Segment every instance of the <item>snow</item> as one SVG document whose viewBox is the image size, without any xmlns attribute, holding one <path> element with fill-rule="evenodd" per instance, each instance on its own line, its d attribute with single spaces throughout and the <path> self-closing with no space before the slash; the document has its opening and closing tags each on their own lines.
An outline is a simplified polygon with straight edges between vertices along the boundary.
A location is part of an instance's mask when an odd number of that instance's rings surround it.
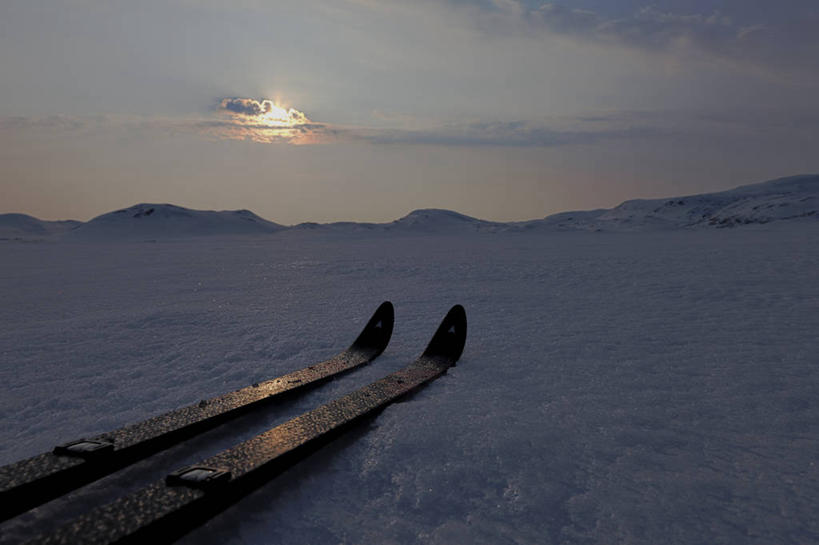
<svg viewBox="0 0 819 545">
<path fill-rule="evenodd" d="M 228 211 L 211 211 L 193 210 L 168 204 L 139 204 L 134 206 L 101 215 L 81 225 L 69 233 L 69 238 L 75 240 L 107 240 L 169 238 L 216 235 L 267 234 L 282 229 L 280 225 L 261 218 L 248 210 Z"/>
<path fill-rule="evenodd" d="M 61 221 L 44 221 L 25 214 L 13 213 L 7 214 L 0 214 L 0 240 L 9 239 L 26 239 L 30 237 L 48 237 L 64 233 L 81 225 L 81 222 L 69 220 Z"/>
<path fill-rule="evenodd" d="M 448 210 L 428 209 L 417 210 L 393 222 L 380 224 L 343 222 L 328 224 L 306 223 L 293 227 L 297 230 L 355 233 L 370 231 L 389 231 L 399 233 L 451 233 L 523 231 L 549 232 L 586 231 L 640 232 L 666 230 L 737 227 L 752 224 L 765 224 L 783 220 L 810 222 L 819 221 L 819 175 L 799 175 L 741 187 L 723 192 L 658 199 L 640 199 L 626 201 L 612 209 L 561 212 L 542 219 L 518 222 L 493 222 L 479 219 Z"/>
<path fill-rule="evenodd" d="M 0 464 L 35 455 L 65 441 L 91 435 L 290 371 L 327 357 L 350 344 L 381 300 L 395 303 L 396 323 L 392 343 L 377 361 L 294 400 L 240 420 L 0 526 L 0 544 L 13 543 L 230 446 L 406 365 L 418 356 L 451 304 L 464 304 L 470 328 L 464 356 L 449 373 L 301 463 L 183 539 L 181 544 L 451 543 L 816 543 L 819 537 L 815 507 L 819 500 L 819 359 L 819 222 L 795 220 L 722 229 L 663 230 L 652 232 L 459 232 L 452 236 L 412 231 L 291 229 L 265 236 L 199 237 L 184 239 L 0 242 Z"/>
<path fill-rule="evenodd" d="M 420 209 L 411 212 L 405 216 L 389 223 L 338 222 L 325 224 L 311 223 L 304 223 L 296 225 L 292 229 L 300 231 L 318 231 L 336 233 L 389 232 L 395 234 L 467 233 L 474 232 L 494 232 L 509 229 L 509 224 L 486 221 L 448 210 L 438 209 Z"/>
<path fill-rule="evenodd" d="M 458 232 L 487 231 L 503 226 L 503 224 L 478 219 L 451 211 L 438 209 L 420 209 L 412 212 L 406 216 L 397 220 L 386 226 L 389 229 L 428 232 Z"/>
<path fill-rule="evenodd" d="M 819 220 L 819 175 L 802 175 L 773 180 L 716 193 L 648 200 L 629 200 L 610 210 L 568 213 L 548 217 L 540 221 L 527 222 L 523 225 L 529 229 L 558 227 L 562 229 L 636 231 L 706 227 L 732 227 L 749 224 L 763 224 L 775 221 L 796 219 L 810 221 Z"/>
<path fill-rule="evenodd" d="M 266 235 L 282 231 L 334 233 L 344 235 L 367 233 L 417 234 L 494 233 L 512 231 L 560 232 L 565 231 L 596 231 L 637 232 L 705 228 L 722 228 L 785 221 L 816 222 L 819 218 L 819 175 L 802 175 L 788 177 L 716 193 L 651 200 L 629 200 L 612 209 L 563 212 L 542 219 L 518 222 L 492 222 L 443 209 L 420 209 L 389 223 L 338 222 L 323 224 L 308 222 L 292 226 L 284 226 L 264 219 L 247 210 L 229 211 L 212 211 L 194 210 L 168 204 L 140 204 L 99 216 L 86 223 L 73 221 L 47 222 L 20 214 L 0 214 L 0 237 L 28 240 L 62 239 L 72 241 L 113 242 L 127 240 L 155 241 L 209 236 Z"/>
</svg>

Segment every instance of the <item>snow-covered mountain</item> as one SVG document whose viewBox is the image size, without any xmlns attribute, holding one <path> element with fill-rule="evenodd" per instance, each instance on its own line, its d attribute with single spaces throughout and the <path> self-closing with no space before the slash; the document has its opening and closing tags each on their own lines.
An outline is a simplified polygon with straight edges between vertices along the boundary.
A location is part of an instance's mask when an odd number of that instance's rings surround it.
<svg viewBox="0 0 819 545">
<path fill-rule="evenodd" d="M 71 238 L 100 240 L 139 239 L 217 235 L 234 235 L 272 233 L 284 227 L 264 219 L 247 210 L 227 211 L 210 211 L 194 210 L 168 204 L 139 204 L 134 206 L 101 215 L 78 227 L 70 233 Z"/>
<path fill-rule="evenodd" d="M 64 233 L 73 229 L 81 225 L 81 222 L 72 220 L 56 221 L 49 221 L 41 220 L 25 214 L 13 213 L 0 214 L 0 238 L 44 238 Z"/>
<path fill-rule="evenodd" d="M 626 201 L 614 208 L 582 212 L 565 212 L 538 220 L 516 224 L 520 229 L 571 230 L 608 230 L 637 231 L 708 227 L 732 227 L 748 224 L 762 224 L 777 221 L 799 219 L 819 220 L 819 175 L 800 175 L 751 185 L 741 186 L 735 189 L 721 192 L 660 199 L 643 199 Z"/>
<path fill-rule="evenodd" d="M 819 175 L 800 175 L 741 187 L 723 192 L 659 199 L 640 199 L 626 201 L 612 209 L 562 212 L 537 220 L 507 223 L 486 221 L 448 210 L 434 209 L 416 210 L 393 222 L 380 224 L 347 222 L 324 224 L 306 223 L 294 227 L 300 230 L 320 230 L 336 232 L 383 231 L 411 233 L 445 233 L 523 231 L 646 231 L 691 228 L 733 227 L 748 224 L 762 224 L 776 221 L 800 219 L 819 220 Z"/>
<path fill-rule="evenodd" d="M 448 210 L 436 209 L 421 209 L 416 210 L 401 218 L 385 225 L 386 229 L 400 231 L 436 232 L 442 231 L 449 232 L 469 232 L 498 230 L 504 228 L 505 224 L 483 220 Z"/>
<path fill-rule="evenodd" d="M 264 234 L 282 231 L 335 233 L 341 235 L 366 232 L 384 233 L 451 234 L 512 231 L 646 231 L 703 228 L 722 228 L 789 220 L 816 221 L 819 217 L 819 174 L 788 177 L 714 193 L 659 199 L 639 199 L 626 201 L 612 209 L 564 212 L 536 220 L 504 223 L 483 220 L 448 210 L 436 209 L 420 209 L 392 222 L 382 223 L 339 222 L 331 223 L 304 223 L 287 227 L 264 219 L 247 210 L 229 211 L 210 211 L 194 210 L 168 204 L 141 204 L 99 216 L 86 223 L 72 221 L 48 222 L 21 214 L 0 214 L 0 238 L 41 238 L 56 235 L 82 240 L 150 239 L 216 235 Z"/>
<path fill-rule="evenodd" d="M 418 233 L 450 233 L 479 232 L 506 230 L 507 224 L 488 221 L 475 218 L 449 210 L 439 209 L 418 209 L 397 220 L 385 223 L 338 222 L 322 224 L 309 222 L 296 225 L 292 229 L 300 231 L 319 231 L 337 233 L 375 232 Z"/>
</svg>

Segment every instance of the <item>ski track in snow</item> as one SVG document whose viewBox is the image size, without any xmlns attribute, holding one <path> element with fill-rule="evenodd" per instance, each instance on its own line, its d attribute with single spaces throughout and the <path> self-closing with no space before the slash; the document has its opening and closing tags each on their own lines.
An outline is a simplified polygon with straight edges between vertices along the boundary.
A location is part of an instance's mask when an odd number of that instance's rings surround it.
<svg viewBox="0 0 819 545">
<path fill-rule="evenodd" d="M 0 526 L 0 543 L 9 543 L 64 518 L 227 447 L 404 366 L 419 354 L 451 304 L 464 304 L 470 325 L 463 359 L 449 373 L 301 463 L 179 542 L 184 544 L 425 543 L 648 543 L 819 543 L 819 394 L 819 228 L 815 222 L 737 230 L 626 234 L 592 233 L 407 236 L 282 233 L 265 238 L 221 238 L 151 243 L 0 243 L 0 463 L 9 463 L 78 437 L 92 435 L 305 366 L 348 346 L 382 299 L 395 302 L 396 324 L 391 344 L 376 362 L 272 410 L 243 419 L 140 464 L 123 477 L 109 477 L 69 497 Z"/>
</svg>

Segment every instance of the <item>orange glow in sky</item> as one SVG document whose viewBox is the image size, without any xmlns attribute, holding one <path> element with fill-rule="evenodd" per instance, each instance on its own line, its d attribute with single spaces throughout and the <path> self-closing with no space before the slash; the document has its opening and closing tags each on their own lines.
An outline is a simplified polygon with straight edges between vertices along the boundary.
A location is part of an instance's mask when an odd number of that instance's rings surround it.
<svg viewBox="0 0 819 545">
<path fill-rule="evenodd" d="M 274 143 L 283 142 L 295 144 L 309 144 L 318 142 L 318 133 L 322 130 L 322 126 L 314 123 L 302 112 L 293 108 L 287 108 L 269 99 L 231 98 L 224 98 L 220 104 L 220 111 L 230 116 L 230 123 L 223 127 L 218 131 L 220 135 L 227 138 L 249 140 L 262 143 Z"/>
</svg>

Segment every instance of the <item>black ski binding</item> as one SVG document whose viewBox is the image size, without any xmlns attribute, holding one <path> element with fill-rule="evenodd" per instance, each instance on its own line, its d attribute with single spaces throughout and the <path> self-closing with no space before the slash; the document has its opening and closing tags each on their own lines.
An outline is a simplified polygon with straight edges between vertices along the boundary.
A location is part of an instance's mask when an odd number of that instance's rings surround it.
<svg viewBox="0 0 819 545">
<path fill-rule="evenodd" d="M 105 454 L 112 452 L 114 449 L 114 445 L 112 442 L 98 439 L 89 440 L 85 439 L 79 439 L 71 442 L 56 446 L 53 450 L 54 455 L 61 455 L 77 457 L 85 459 L 93 458 Z"/>
<path fill-rule="evenodd" d="M 184 467 L 166 476 L 166 484 L 170 486 L 186 486 L 194 488 L 203 489 L 211 488 L 216 485 L 223 484 L 231 479 L 231 472 L 225 469 L 198 465 Z"/>
</svg>

